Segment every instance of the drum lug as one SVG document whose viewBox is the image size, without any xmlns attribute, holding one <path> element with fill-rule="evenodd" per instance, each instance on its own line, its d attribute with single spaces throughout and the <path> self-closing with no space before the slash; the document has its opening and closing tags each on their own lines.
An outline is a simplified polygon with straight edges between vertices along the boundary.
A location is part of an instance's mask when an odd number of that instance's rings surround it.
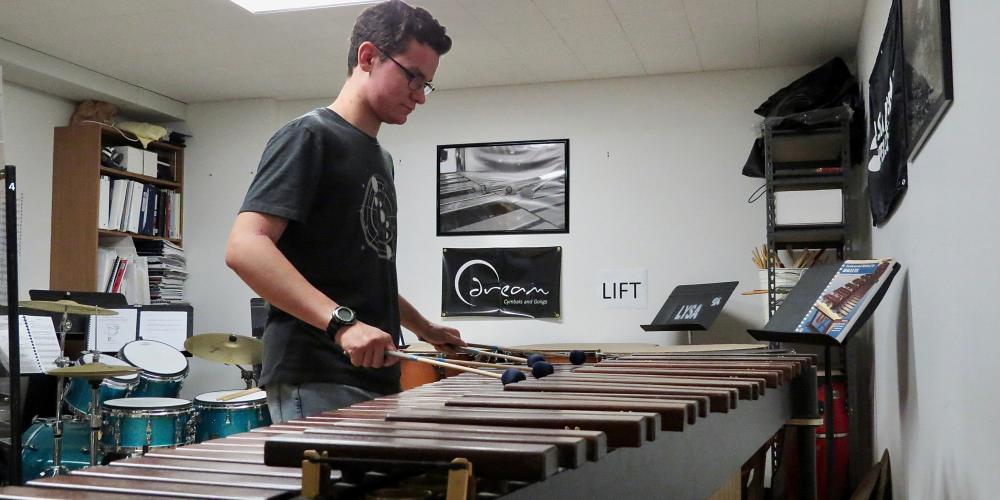
<svg viewBox="0 0 1000 500">
<path fill-rule="evenodd" d="M 197 436 L 197 425 L 200 415 L 196 412 L 191 415 L 189 419 L 185 425 L 186 434 L 184 442 L 186 444 L 194 444 Z"/>
<path fill-rule="evenodd" d="M 146 421 L 146 447 L 150 447 L 152 444 L 152 419 L 147 416 Z"/>
</svg>

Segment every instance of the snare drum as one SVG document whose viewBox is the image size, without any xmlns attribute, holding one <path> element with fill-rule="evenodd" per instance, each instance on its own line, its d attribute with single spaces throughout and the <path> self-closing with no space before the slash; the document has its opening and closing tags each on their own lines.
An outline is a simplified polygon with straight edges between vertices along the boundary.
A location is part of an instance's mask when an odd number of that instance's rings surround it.
<svg viewBox="0 0 1000 500">
<path fill-rule="evenodd" d="M 127 454 L 142 453 L 152 448 L 173 447 L 193 443 L 196 419 L 192 403 L 187 400 L 172 398 L 139 397 L 108 400 L 102 404 L 102 429 L 101 444 L 105 453 L 122 453 Z"/>
<path fill-rule="evenodd" d="M 89 381 L 83 378 L 72 378 L 64 397 L 64 401 L 71 411 L 78 415 L 85 416 L 89 414 L 92 394 Z M 138 374 L 132 374 L 105 378 L 98 389 L 98 406 L 102 402 L 107 400 L 127 397 L 139 382 Z M 128 363 L 108 355 L 101 355 L 97 362 L 115 366 L 133 366 Z M 92 354 L 85 354 L 77 360 L 78 365 L 83 365 L 94 362 Z"/>
<path fill-rule="evenodd" d="M 129 397 L 151 397 L 176 398 L 180 391 L 183 381 L 186 377 L 189 369 L 187 360 L 181 352 L 165 343 L 149 340 L 137 340 L 125 344 L 119 352 L 119 358 L 140 369 L 138 386 L 131 391 Z"/>
<path fill-rule="evenodd" d="M 54 427 L 55 419 L 49 418 L 36 420 L 23 434 L 22 463 L 22 479 L 27 481 L 51 474 L 48 470 L 53 466 L 54 446 Z M 63 419 L 63 431 L 61 447 L 61 464 L 69 470 L 77 470 L 89 465 L 89 430 L 87 422 Z M 101 453 L 98 449 L 98 461 L 101 461 Z"/>
<path fill-rule="evenodd" d="M 194 406 L 198 415 L 196 442 L 200 442 L 210 439 L 220 438 L 236 433 L 245 432 L 258 427 L 268 426 L 272 423 L 268 409 L 266 393 L 262 391 L 225 401 L 217 399 L 232 393 L 236 390 L 227 390 L 205 393 L 195 397 Z"/>
</svg>

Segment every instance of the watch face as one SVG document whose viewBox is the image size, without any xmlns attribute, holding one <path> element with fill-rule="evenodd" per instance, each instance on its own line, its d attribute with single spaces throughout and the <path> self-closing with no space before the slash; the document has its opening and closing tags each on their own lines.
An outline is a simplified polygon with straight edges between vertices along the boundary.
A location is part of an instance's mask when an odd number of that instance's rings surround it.
<svg viewBox="0 0 1000 500">
<path fill-rule="evenodd" d="M 344 307 L 338 307 L 335 312 L 336 318 L 340 321 L 345 323 L 349 323 L 353 321 L 355 316 L 352 310 L 348 308 Z"/>
</svg>

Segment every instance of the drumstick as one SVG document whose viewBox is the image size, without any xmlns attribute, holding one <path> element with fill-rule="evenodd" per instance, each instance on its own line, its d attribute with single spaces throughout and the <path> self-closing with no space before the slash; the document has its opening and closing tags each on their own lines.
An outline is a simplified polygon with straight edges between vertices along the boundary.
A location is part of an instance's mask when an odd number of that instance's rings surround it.
<svg viewBox="0 0 1000 500">
<path fill-rule="evenodd" d="M 384 354 L 406 360 L 414 361 L 476 374 L 489 377 L 501 379 L 503 384 L 515 383 L 526 379 L 526 376 L 520 371 L 509 367 L 501 376 L 501 374 L 464 366 L 452 363 L 439 361 L 434 359 L 422 357 L 393 350 L 387 350 Z"/>
<path fill-rule="evenodd" d="M 227 395 L 218 398 L 219 401 L 227 401 L 241 397 L 247 395 L 263 391 L 260 387 L 253 387 L 253 388 L 237 391 Z"/>
<path fill-rule="evenodd" d="M 525 366 L 516 366 L 492 363 L 454 359 L 450 359 L 442 357 L 436 357 L 430 359 L 436 359 L 440 361 L 467 366 L 485 368 L 495 368 L 502 369 L 513 368 L 525 371 L 530 371 L 532 368 Z"/>
<path fill-rule="evenodd" d="M 492 352 L 484 351 L 478 349 L 467 347 L 458 347 L 458 349 L 468 352 L 473 354 L 499 358 L 522 363 L 527 363 L 528 359 L 526 358 L 514 356 Z"/>
<path fill-rule="evenodd" d="M 433 358 L 441 361 L 468 366 L 477 366 L 481 367 L 528 371 L 536 378 L 542 378 L 554 373 L 554 367 L 550 364 L 544 361 L 544 358 L 527 366 L 515 366 L 492 363 L 488 363 L 472 361 L 457 360 L 438 357 Z"/>
</svg>

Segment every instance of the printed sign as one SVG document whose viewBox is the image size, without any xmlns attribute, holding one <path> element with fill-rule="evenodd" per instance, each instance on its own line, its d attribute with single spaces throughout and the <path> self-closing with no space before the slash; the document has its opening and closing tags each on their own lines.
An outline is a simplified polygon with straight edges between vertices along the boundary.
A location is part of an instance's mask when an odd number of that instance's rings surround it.
<svg viewBox="0 0 1000 500">
<path fill-rule="evenodd" d="M 530 248 L 448 248 L 443 250 L 442 316 L 486 316 L 540 318 L 560 318 L 561 247 L 536 247 Z"/>
<path fill-rule="evenodd" d="M 647 269 L 613 269 L 611 270 L 600 270 L 599 277 L 598 296 L 602 308 L 633 309 L 647 309 Z"/>
</svg>

